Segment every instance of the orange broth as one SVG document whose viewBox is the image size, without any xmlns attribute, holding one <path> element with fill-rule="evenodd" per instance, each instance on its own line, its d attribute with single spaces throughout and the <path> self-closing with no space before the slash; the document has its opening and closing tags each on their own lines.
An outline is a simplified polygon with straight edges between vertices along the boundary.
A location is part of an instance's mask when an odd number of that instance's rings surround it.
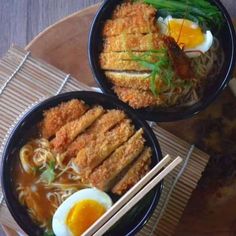
<svg viewBox="0 0 236 236">
<path fill-rule="evenodd" d="M 16 167 L 15 171 L 16 175 L 16 180 L 15 182 L 17 187 L 20 183 L 22 187 L 28 190 L 29 190 L 24 198 L 24 204 L 28 207 L 26 208 L 33 209 L 36 213 L 37 211 L 37 219 L 34 219 L 40 223 L 45 220 L 49 222 L 50 222 L 55 209 L 47 198 L 46 195 L 49 191 L 53 191 L 50 189 L 46 189 L 42 183 L 36 183 L 36 182 L 39 178 L 39 174 L 33 175 L 34 174 L 29 174 L 24 171 L 19 163 Z"/>
<path fill-rule="evenodd" d="M 15 181 L 16 189 L 20 184 L 26 191 L 27 189 L 27 194 L 23 198 L 23 204 L 29 209 L 33 209 L 37 216 L 32 219 L 37 223 L 42 224 L 42 222 L 48 222 L 47 225 L 48 228 L 51 228 L 51 222 L 53 215 L 56 210 L 55 206 L 53 206 L 53 203 L 57 204 L 58 203 L 52 200 L 50 202 L 47 198 L 47 194 L 54 192 L 56 188 L 46 188 L 44 184 L 38 181 L 40 178 L 40 172 L 36 172 L 36 174 L 30 174 L 25 172 L 22 167 L 19 160 L 16 164 L 14 171 L 15 173 Z M 79 184 L 78 181 L 75 181 L 68 179 L 67 174 L 64 174 L 58 178 L 56 182 L 63 184 Z M 56 175 L 58 171 L 55 170 Z M 17 197 L 19 194 L 17 191 Z"/>
</svg>

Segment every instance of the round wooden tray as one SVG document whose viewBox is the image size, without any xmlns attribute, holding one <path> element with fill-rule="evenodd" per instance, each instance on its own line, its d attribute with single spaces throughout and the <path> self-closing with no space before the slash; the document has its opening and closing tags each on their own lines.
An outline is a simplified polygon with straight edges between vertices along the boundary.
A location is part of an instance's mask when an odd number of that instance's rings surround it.
<svg viewBox="0 0 236 236">
<path fill-rule="evenodd" d="M 95 5 L 67 17 L 51 26 L 41 33 L 32 41 L 27 45 L 26 49 L 31 51 L 33 55 L 53 65 L 90 86 L 97 86 L 89 67 L 87 53 L 88 34 L 92 20 L 99 5 Z M 222 187 L 218 184 L 216 185 L 214 179 L 214 173 L 209 172 L 203 177 L 200 185 L 194 193 L 184 213 L 178 228 L 176 234 L 181 236 L 188 235 L 222 235 L 234 235 L 236 229 L 235 225 L 236 215 L 236 206 L 234 198 L 236 195 L 236 189 L 231 182 L 228 187 Z M 216 135 L 212 144 L 211 136 L 207 135 L 203 136 L 199 135 L 199 124 L 207 121 L 210 116 L 213 119 L 221 118 L 223 123 L 228 122 L 223 113 L 223 108 L 226 104 L 230 104 L 236 99 L 227 88 L 216 101 L 204 111 L 193 118 L 187 120 L 169 123 L 162 123 L 159 125 L 190 143 L 196 144 L 205 151 L 211 150 L 211 153 L 216 152 L 222 142 L 222 136 Z M 236 128 L 235 120 L 229 124 L 234 128 Z M 201 139 L 206 139 L 204 145 Z M 228 130 L 228 125 L 223 128 Z"/>
</svg>

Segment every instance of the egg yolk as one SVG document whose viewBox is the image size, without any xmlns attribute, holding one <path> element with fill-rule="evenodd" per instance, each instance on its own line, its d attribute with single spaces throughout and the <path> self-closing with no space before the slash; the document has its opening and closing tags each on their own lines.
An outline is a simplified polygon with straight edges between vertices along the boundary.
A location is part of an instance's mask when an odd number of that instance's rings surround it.
<svg viewBox="0 0 236 236">
<path fill-rule="evenodd" d="M 170 37 L 171 35 L 182 49 L 183 47 L 188 48 L 193 48 L 197 46 L 203 42 L 204 40 L 204 36 L 199 26 L 192 22 L 192 21 L 184 19 L 170 19 L 168 23 L 168 28 L 170 33 Z"/>
<path fill-rule="evenodd" d="M 66 220 L 66 224 L 74 236 L 80 236 L 87 229 L 102 215 L 103 215 L 106 210 L 104 206 L 98 202 L 94 200 L 88 199 L 81 201 L 74 205 L 72 209 L 70 210 Z"/>
</svg>

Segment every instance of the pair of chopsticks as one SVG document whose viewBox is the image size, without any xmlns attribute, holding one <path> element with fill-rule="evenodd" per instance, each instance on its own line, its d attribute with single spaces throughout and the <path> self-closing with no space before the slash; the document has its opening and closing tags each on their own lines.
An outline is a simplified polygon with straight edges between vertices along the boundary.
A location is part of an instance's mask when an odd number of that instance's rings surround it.
<svg viewBox="0 0 236 236">
<path fill-rule="evenodd" d="M 171 159 L 169 155 L 166 155 L 155 167 L 150 170 L 148 174 L 147 174 L 134 186 L 115 203 L 114 205 L 89 228 L 81 235 L 86 236 L 98 236 L 102 235 L 111 227 L 125 214 L 140 200 L 152 189 L 167 175 L 180 163 L 182 162 L 182 158 L 178 156 L 170 163 Z"/>
</svg>

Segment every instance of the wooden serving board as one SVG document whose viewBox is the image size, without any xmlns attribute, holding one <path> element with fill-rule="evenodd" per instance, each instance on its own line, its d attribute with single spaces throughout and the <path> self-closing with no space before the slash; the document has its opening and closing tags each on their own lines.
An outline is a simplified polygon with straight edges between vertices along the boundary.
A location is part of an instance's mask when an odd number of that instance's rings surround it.
<svg viewBox="0 0 236 236">
<path fill-rule="evenodd" d="M 218 99 L 204 111 L 197 115 L 193 118 L 176 122 L 158 124 L 162 127 L 190 143 L 196 144 L 198 147 L 211 154 L 211 160 L 207 169 L 198 187 L 195 191 L 187 207 L 177 230 L 176 235 L 187 236 L 189 235 L 194 236 L 208 235 L 221 236 L 236 235 L 236 182 L 235 173 L 236 167 L 232 157 L 235 153 L 236 114 L 235 98 L 228 88 L 218 97 Z M 40 58 L 78 79 L 89 86 L 97 86 L 88 64 L 87 49 L 88 35 L 92 20 L 99 6 L 98 4 L 67 17 L 48 28 L 37 36 L 26 48 L 32 52 L 33 56 Z M 232 168 L 232 176 L 230 177 L 231 173 L 229 168 Z"/>
</svg>

